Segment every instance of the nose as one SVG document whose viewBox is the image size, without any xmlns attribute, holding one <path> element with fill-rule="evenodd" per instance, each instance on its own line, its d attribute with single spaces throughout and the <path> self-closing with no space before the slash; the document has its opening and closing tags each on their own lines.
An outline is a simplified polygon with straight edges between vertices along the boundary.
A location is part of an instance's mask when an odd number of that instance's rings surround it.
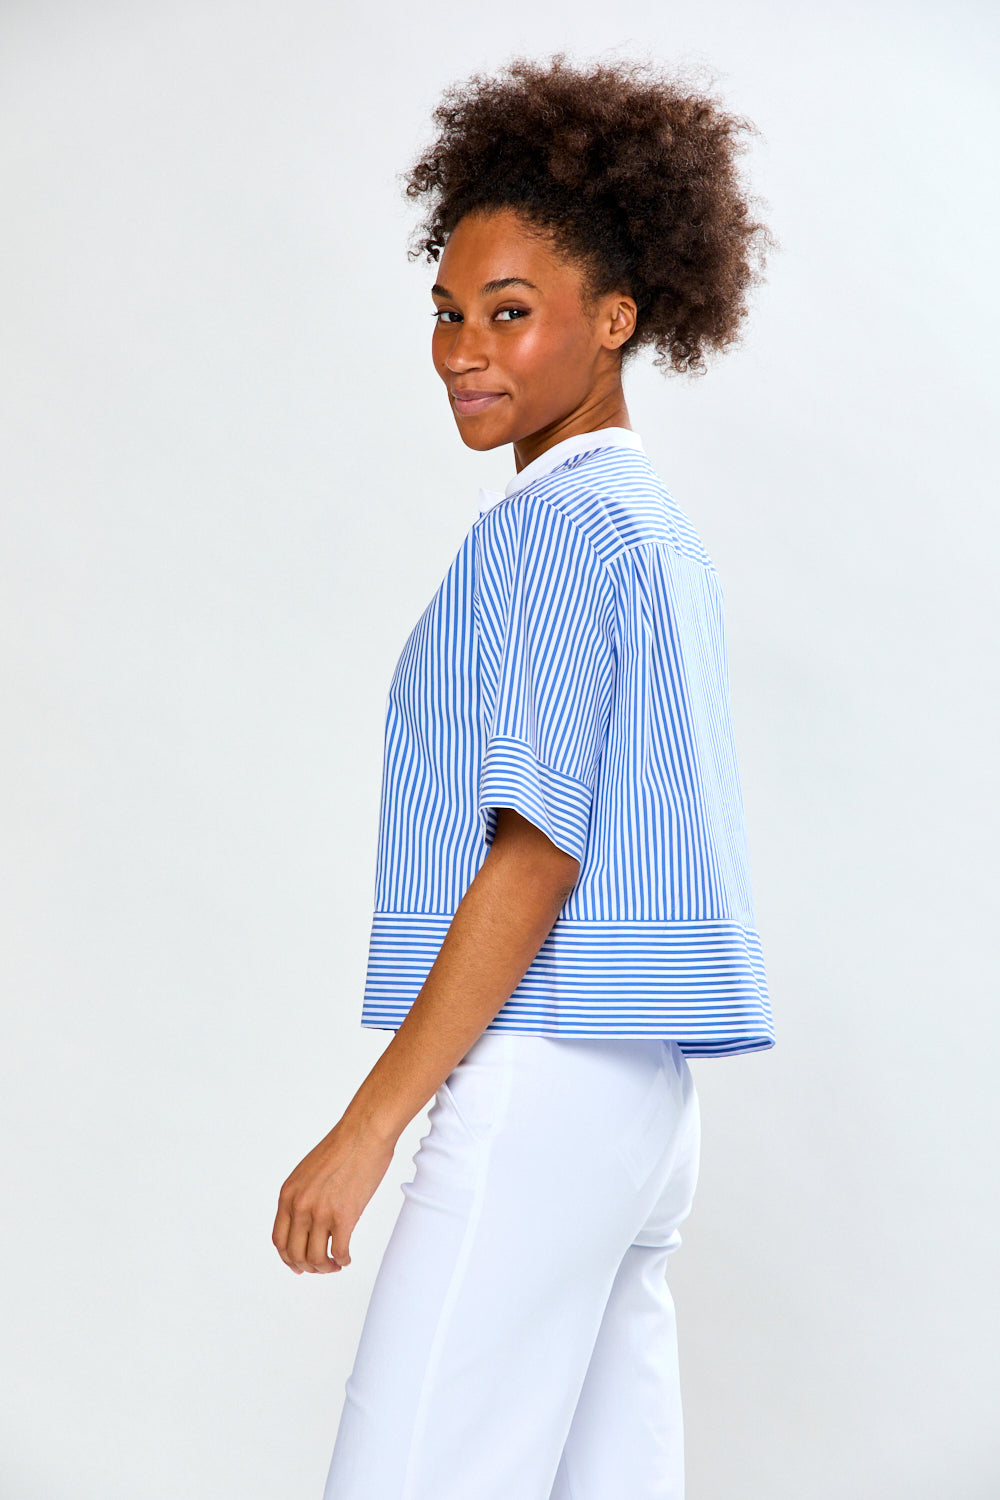
<svg viewBox="0 0 1000 1500">
<path fill-rule="evenodd" d="M 488 365 L 489 361 L 474 325 L 463 322 L 454 327 L 444 360 L 445 366 L 455 374 L 472 369 L 485 369 Z"/>
</svg>

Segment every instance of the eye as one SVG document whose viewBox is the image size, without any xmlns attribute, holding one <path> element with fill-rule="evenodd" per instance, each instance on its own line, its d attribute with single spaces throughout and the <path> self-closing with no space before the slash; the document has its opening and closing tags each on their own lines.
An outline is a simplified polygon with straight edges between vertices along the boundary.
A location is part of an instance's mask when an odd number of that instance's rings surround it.
<svg viewBox="0 0 1000 1500">
<path fill-rule="evenodd" d="M 528 315 L 528 310 L 520 308 L 505 308 L 498 311 L 496 315 L 497 318 L 505 318 L 509 320 L 516 320 Z"/>
<path fill-rule="evenodd" d="M 446 321 L 452 317 L 460 318 L 460 315 L 449 309 L 435 309 L 432 313 L 432 317 L 439 322 Z"/>
</svg>

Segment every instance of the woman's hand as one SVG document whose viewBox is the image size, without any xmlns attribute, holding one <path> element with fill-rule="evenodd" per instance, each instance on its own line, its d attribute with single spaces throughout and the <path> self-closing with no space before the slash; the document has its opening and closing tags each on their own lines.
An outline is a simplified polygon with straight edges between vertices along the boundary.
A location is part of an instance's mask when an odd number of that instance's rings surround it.
<svg viewBox="0 0 1000 1500">
<path fill-rule="evenodd" d="M 294 1272 L 334 1272 L 350 1264 L 349 1243 L 354 1227 L 385 1174 L 393 1156 L 394 1142 L 365 1130 L 345 1116 L 296 1167 L 282 1186 L 271 1240 L 283 1260 Z"/>
<path fill-rule="evenodd" d="M 489 854 L 462 898 L 429 974 L 390 1041 L 332 1131 L 299 1164 L 282 1186 L 272 1240 L 285 1263 L 297 1273 L 337 1271 L 350 1263 L 349 1240 L 357 1221 L 385 1174 L 398 1139 L 494 1017 L 525 974 L 573 888 L 581 865 L 516 810 L 501 806 Z"/>
</svg>

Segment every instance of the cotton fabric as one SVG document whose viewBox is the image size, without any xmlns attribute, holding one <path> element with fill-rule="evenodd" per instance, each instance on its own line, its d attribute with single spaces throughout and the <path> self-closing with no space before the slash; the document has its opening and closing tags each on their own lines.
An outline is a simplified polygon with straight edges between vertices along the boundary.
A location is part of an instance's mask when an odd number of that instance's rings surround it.
<svg viewBox="0 0 1000 1500">
<path fill-rule="evenodd" d="M 581 863 L 578 880 L 526 974 L 486 1030 L 531 1034 L 674 1039 L 687 1055 L 725 1054 L 771 1047 L 774 1037 L 763 956 L 752 905 L 748 846 L 731 711 L 722 594 L 715 568 L 692 524 L 652 468 L 637 433 L 609 428 L 565 439 L 525 467 L 473 523 L 439 587 L 404 644 L 387 695 L 375 893 L 361 1025 L 392 1030 L 402 1022 L 440 949 L 459 901 L 488 854 L 500 806 L 515 808 Z"/>
<path fill-rule="evenodd" d="M 687 1062 L 676 1043 L 651 1039 L 598 1040 L 485 1031 L 435 1095 L 401 1208 L 376 1278 L 342 1411 L 323 1500 L 644 1500 L 683 1500 L 683 1434 L 675 1313 L 663 1273 L 696 1190 L 700 1141 L 699 1104 Z"/>
</svg>

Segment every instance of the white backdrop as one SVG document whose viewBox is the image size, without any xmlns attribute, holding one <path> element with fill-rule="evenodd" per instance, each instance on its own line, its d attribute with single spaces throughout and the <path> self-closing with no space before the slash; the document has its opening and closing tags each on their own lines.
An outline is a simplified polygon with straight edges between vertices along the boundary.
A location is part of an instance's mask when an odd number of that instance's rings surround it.
<svg viewBox="0 0 1000 1500">
<path fill-rule="evenodd" d="M 319 0 L 5 1 L 0 17 L 3 750 L 3 1335 L 2 1500 L 305 1500 L 320 1493 L 365 1305 L 427 1115 L 417 1116 L 353 1239 L 353 1266 L 337 1277 L 292 1277 L 269 1243 L 280 1181 L 335 1120 L 389 1039 L 358 1024 L 373 886 L 385 690 L 400 647 L 472 522 L 478 485 L 504 486 L 512 459 L 463 449 L 429 358 L 431 268 L 404 255 L 415 213 L 398 186 L 444 84 L 525 53 L 645 55 L 696 68 L 762 130 L 745 163 L 779 241 L 740 346 L 697 381 L 637 368 L 627 378 L 632 419 L 661 475 L 699 528 L 722 576 L 755 896 L 780 1044 L 770 1054 L 695 1062 L 704 1120 L 703 1180 L 671 1277 L 681 1325 L 691 1500 L 994 1500 L 1000 1489 L 996 1428 L 997 1268 L 996 556 L 999 539 L 989 424 L 996 394 L 997 11 L 987 3 L 592 2 L 508 0 L 502 8 L 324 4 Z"/>
</svg>

